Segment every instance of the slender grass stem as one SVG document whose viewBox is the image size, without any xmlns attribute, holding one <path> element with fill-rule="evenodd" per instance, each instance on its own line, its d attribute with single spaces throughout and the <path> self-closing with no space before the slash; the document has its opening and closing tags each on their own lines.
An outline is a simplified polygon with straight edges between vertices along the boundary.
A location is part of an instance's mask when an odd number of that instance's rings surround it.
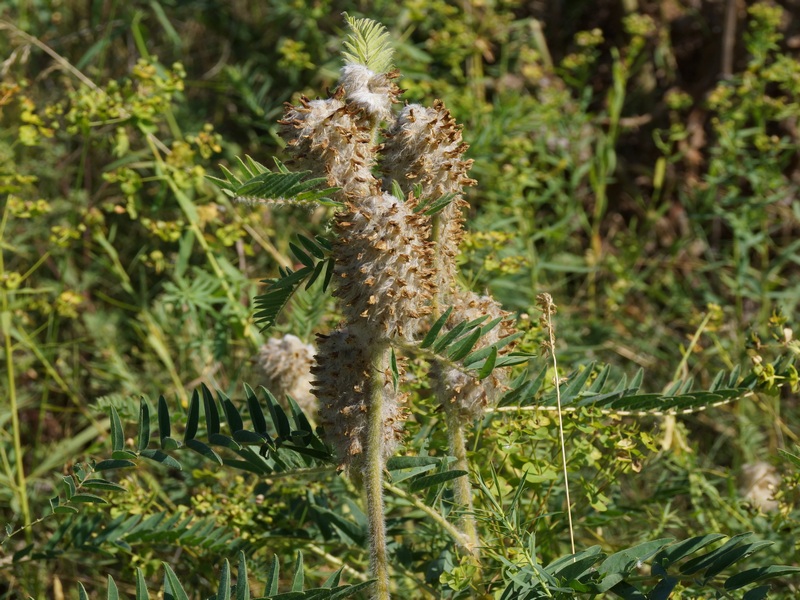
<svg viewBox="0 0 800 600">
<path fill-rule="evenodd" d="M 70 73 L 85 85 L 94 91 L 103 91 L 96 84 L 68 61 L 47 45 L 34 36 L 27 33 L 12 23 L 4 20 L 0 19 L 0 30 L 6 29 L 11 31 L 13 35 L 18 36 L 26 42 L 40 49 L 50 56 L 62 69 Z"/>
<path fill-rule="evenodd" d="M 75 392 L 70 384 L 62 377 L 55 364 L 50 361 L 29 332 L 17 324 L 14 330 L 14 336 L 21 345 L 32 353 L 41 364 L 47 374 L 59 387 L 61 392 L 65 394 L 75 406 L 78 411 L 88 419 L 96 426 L 98 422 L 97 418 L 93 416 L 86 406 L 80 395 Z M 10 323 L 8 331 L 10 332 Z"/>
<path fill-rule="evenodd" d="M 662 429 L 664 433 L 661 444 L 663 450 L 668 450 L 674 447 L 679 450 L 690 451 L 689 446 L 677 426 L 677 420 L 675 415 L 667 415 L 662 424 Z M 673 381 L 677 381 L 680 378 L 688 376 L 688 361 L 701 337 L 712 317 L 712 311 L 709 311 L 705 316 L 695 332 L 686 350 L 682 353 L 682 357 L 680 362 L 673 374 Z"/>
<path fill-rule="evenodd" d="M 305 547 L 311 552 L 337 568 L 342 568 L 349 576 L 364 582 L 368 579 L 365 574 L 349 566 L 341 559 L 332 555 L 316 544 L 307 544 Z"/>
<path fill-rule="evenodd" d="M 702 320 L 690 341 L 689 345 L 683 353 L 680 363 L 676 368 L 673 375 L 673 381 L 677 381 L 679 378 L 688 376 L 687 367 L 689 358 L 692 354 L 703 333 L 707 327 L 713 315 L 713 311 L 709 311 Z"/>
<path fill-rule="evenodd" d="M 196 209 L 192 201 L 178 186 L 172 177 L 168 176 L 169 168 L 155 144 L 156 140 L 148 135 L 148 142 L 156 162 L 163 171 L 165 180 L 172 191 L 181 209 L 189 221 L 190 228 L 201 247 L 211 268 L 217 277 L 224 292 L 232 306 L 241 306 L 232 289 L 224 272 L 204 236 L 199 224 Z M 249 322 L 242 322 L 244 333 L 255 349 L 261 345 L 262 339 L 260 335 Z"/>
<path fill-rule="evenodd" d="M 434 521 L 448 533 L 456 544 L 466 550 L 469 550 L 469 541 L 463 532 L 456 527 L 438 512 L 426 504 L 400 488 L 384 481 L 383 485 L 384 489 L 390 492 L 394 495 L 408 502 L 418 509 L 423 512 Z"/>
<path fill-rule="evenodd" d="M 19 411 L 16 392 L 12 342 L 10 334 L 10 316 L 6 294 L 2 292 L 2 313 L 0 313 L 0 327 L 3 331 L 4 349 L 7 377 L 9 406 L 11 415 L 18 497 L 25 527 L 31 524 L 30 512 L 27 495 L 27 485 L 23 460 Z M 2 265 L 0 265 L 0 272 L 2 272 Z"/>
<path fill-rule="evenodd" d="M 6 365 L 7 385 L 7 391 L 11 418 L 17 486 L 17 494 L 28 541 L 31 539 L 30 525 L 31 519 L 27 493 L 27 484 L 23 458 L 18 400 L 16 393 L 16 375 L 14 367 L 13 348 L 11 333 L 11 313 L 9 309 L 8 294 L 4 288 L 0 288 L 0 328 L 3 332 L 4 350 L 4 357 Z M 8 204 L 6 204 L 0 223 L 0 241 L 3 237 L 8 219 Z M 4 273 L 5 265 L 2 251 L 0 251 L 0 274 Z M 10 472 L 9 479 L 13 478 Z"/>
</svg>

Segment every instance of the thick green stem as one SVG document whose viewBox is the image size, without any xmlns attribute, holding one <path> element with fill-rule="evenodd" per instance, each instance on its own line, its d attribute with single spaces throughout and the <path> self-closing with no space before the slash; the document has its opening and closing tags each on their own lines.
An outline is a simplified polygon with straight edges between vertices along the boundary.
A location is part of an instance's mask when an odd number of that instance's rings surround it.
<svg viewBox="0 0 800 600">
<path fill-rule="evenodd" d="M 383 493 L 383 481 L 384 459 L 383 453 L 384 437 L 383 411 L 384 397 L 383 372 L 387 356 L 386 350 L 379 350 L 374 353 L 375 358 L 371 384 L 372 395 L 369 409 L 368 442 L 366 449 L 366 461 L 363 472 L 370 546 L 370 560 L 372 573 L 376 580 L 372 596 L 373 600 L 390 600 L 389 582 L 389 569 L 386 545 L 385 515 Z"/>
</svg>

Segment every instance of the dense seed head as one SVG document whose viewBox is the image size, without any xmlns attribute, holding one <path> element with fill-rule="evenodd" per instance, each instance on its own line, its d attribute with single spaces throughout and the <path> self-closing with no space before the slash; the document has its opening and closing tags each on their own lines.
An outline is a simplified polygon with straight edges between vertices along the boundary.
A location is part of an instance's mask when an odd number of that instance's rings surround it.
<svg viewBox="0 0 800 600">
<path fill-rule="evenodd" d="M 377 150 L 373 137 L 377 124 L 392 118 L 391 107 L 400 91 L 392 80 L 399 75 L 395 72 L 377 74 L 362 65 L 346 65 L 342 70 L 340 85 L 332 97 L 324 100 L 309 100 L 303 96 L 297 106 L 287 104 L 281 134 L 286 141 L 293 157 L 291 164 L 298 170 L 310 170 L 315 177 L 326 177 L 329 185 L 343 188 L 336 196 L 337 200 L 353 199 L 376 193 L 379 183 L 372 174 Z"/>
<path fill-rule="evenodd" d="M 361 199 L 358 203 L 350 202 L 336 217 L 336 230 L 338 237 L 334 243 L 335 269 L 337 279 L 335 295 L 340 299 L 343 313 L 347 322 L 372 331 L 372 335 L 385 339 L 399 338 L 412 339 L 418 332 L 421 325 L 420 318 L 430 313 L 430 302 L 433 292 L 431 254 L 428 219 L 413 212 L 413 205 L 402 201 L 386 192 Z"/>
<path fill-rule="evenodd" d="M 324 430 L 325 438 L 333 447 L 341 469 L 362 468 L 364 459 L 364 454 L 368 441 L 368 414 L 375 392 L 382 394 L 382 449 L 385 461 L 394 453 L 402 437 L 402 425 L 407 417 L 403 404 L 408 394 L 395 393 L 391 374 L 382 371 L 373 362 L 375 354 L 374 340 L 363 337 L 363 333 L 345 327 L 334 331 L 328 336 L 319 335 L 316 364 L 312 369 L 315 379 L 313 383 L 314 391 L 320 403 L 320 420 Z"/>
<path fill-rule="evenodd" d="M 431 109 L 414 104 L 405 106 L 387 132 L 383 150 L 382 168 L 387 178 L 397 180 L 405 192 L 409 192 L 415 183 L 422 184 L 424 196 L 440 197 L 448 193 L 461 193 L 465 187 L 475 185 L 475 181 L 466 175 L 473 162 L 462 157 L 469 146 L 462 139 L 461 128 L 441 101 L 436 101 Z"/>
<path fill-rule="evenodd" d="M 261 347 L 259 354 L 259 364 L 266 377 L 265 385 L 283 404 L 286 395 L 291 396 L 306 414 L 313 415 L 317 408 L 317 400 L 311 392 L 311 368 L 314 362 L 315 350 L 313 346 L 304 343 L 294 335 L 288 334 L 280 338 L 273 338 Z"/>
<path fill-rule="evenodd" d="M 298 170 L 310 170 L 313 177 L 325 177 L 329 185 L 343 188 L 333 197 L 340 201 L 374 194 L 380 186 L 372 172 L 375 161 L 375 150 L 373 146 L 370 127 L 357 107 L 344 103 L 342 90 L 333 97 L 323 100 L 309 100 L 303 97 L 298 106 L 287 105 L 281 134 L 288 144 L 288 150 L 292 156 L 291 165 Z"/>
<path fill-rule="evenodd" d="M 441 101 L 436 101 L 431 109 L 417 105 L 407 105 L 387 132 L 382 154 L 382 169 L 385 176 L 384 187 L 392 180 L 396 180 L 407 195 L 417 183 L 422 187 L 422 199 L 437 199 L 449 194 L 455 194 L 453 201 L 437 215 L 435 237 L 437 242 L 434 252 L 434 262 L 436 270 L 436 284 L 443 302 L 450 296 L 457 272 L 455 261 L 463 234 L 463 209 L 467 205 L 462 196 L 465 187 L 475 185 L 476 181 L 468 177 L 467 173 L 473 161 L 462 158 L 469 145 L 463 142 L 460 127 Z"/>
</svg>

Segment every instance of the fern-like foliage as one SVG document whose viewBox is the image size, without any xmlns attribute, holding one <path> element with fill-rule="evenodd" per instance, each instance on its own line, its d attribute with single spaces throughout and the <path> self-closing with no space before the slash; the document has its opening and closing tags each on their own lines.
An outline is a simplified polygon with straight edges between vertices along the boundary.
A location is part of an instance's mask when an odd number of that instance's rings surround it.
<svg viewBox="0 0 800 600">
<path fill-rule="evenodd" d="M 422 456 L 397 456 L 390 459 L 387 463 L 387 469 L 391 477 L 392 484 L 397 485 L 405 481 L 405 487 L 411 494 L 424 491 L 428 494 L 426 504 L 432 505 L 436 497 L 440 497 L 445 491 L 449 481 L 469 475 L 465 470 L 450 469 L 449 465 L 457 459 L 451 456 L 440 457 Z"/>
<path fill-rule="evenodd" d="M 339 188 L 323 187 L 326 183 L 326 178 L 308 178 L 310 171 L 292 172 L 276 158 L 275 160 L 277 171 L 273 171 L 246 155 L 245 160 L 236 157 L 240 173 L 235 175 L 231 170 L 221 166 L 225 179 L 207 176 L 229 196 L 240 201 L 260 202 L 272 204 L 317 204 L 329 206 L 338 206 L 338 203 L 330 199 L 329 195 Z"/>
<path fill-rule="evenodd" d="M 163 395 L 159 398 L 157 411 L 158 433 L 151 429 L 149 404 L 143 399 L 140 404 L 136 450 L 125 449 L 122 423 L 115 409 L 111 407 L 111 430 L 112 450 L 111 459 L 97 463 L 94 468 L 98 471 L 137 466 L 137 460 L 143 458 L 177 469 L 182 469 L 181 463 L 169 453 L 188 449 L 219 465 L 226 465 L 261 475 L 298 470 L 331 463 L 332 458 L 330 450 L 314 432 L 307 417 L 293 400 L 289 398 L 294 425 L 272 394 L 264 388 L 260 388 L 265 399 L 272 424 L 270 429 L 264 411 L 253 389 L 245 384 L 245 392 L 251 427 L 246 427 L 241 413 L 225 394 L 218 392 L 216 400 L 207 386 L 202 385 L 199 391 L 195 389 L 191 396 L 182 442 L 173 437 L 170 411 Z M 201 416 L 201 403 L 205 428 L 205 442 L 197 439 Z M 229 451 L 224 459 L 213 447 L 225 448 Z M 222 433 L 223 414 L 229 434 Z M 151 443 L 156 440 L 159 447 L 151 448 Z"/>
<path fill-rule="evenodd" d="M 221 166 L 225 179 L 208 177 L 228 195 L 239 200 L 277 204 L 302 204 L 313 203 L 330 206 L 340 206 L 328 196 L 339 188 L 321 187 L 326 182 L 325 178 L 306 179 L 309 171 L 293 172 L 275 158 L 277 172 L 273 172 L 247 155 L 245 161 L 237 156 L 239 175 Z M 255 321 L 264 331 L 274 325 L 280 313 L 300 286 L 305 282 L 307 290 L 324 272 L 323 291 L 327 290 L 333 274 L 333 263 L 330 242 L 318 235 L 313 239 L 297 234 L 299 244 L 291 243 L 290 247 L 297 260 L 304 266 L 299 269 L 279 268 L 279 278 L 263 280 L 268 289 L 255 298 Z"/>
<path fill-rule="evenodd" d="M 713 550 L 702 552 L 726 536 L 719 534 L 708 534 L 677 542 L 671 539 L 652 540 L 607 556 L 598 545 L 558 559 L 547 565 L 530 564 L 520 567 L 509 565 L 505 572 L 509 581 L 501 596 L 501 600 L 538 600 L 546 598 L 561 600 L 580 596 L 588 598 L 611 594 L 629 600 L 639 599 L 666 600 L 680 583 L 696 588 L 716 590 L 725 597 L 755 600 L 767 597 L 769 586 L 763 583 L 779 577 L 796 576 L 800 571 L 800 567 L 775 565 L 740 570 L 731 576 L 725 571 L 736 570 L 736 565 L 771 543 L 753 539 L 753 534 L 746 533 L 732 537 Z M 280 568 L 277 557 L 272 558 L 262 596 L 254 600 L 338 600 L 351 597 L 371 586 L 372 580 L 350 585 L 340 585 L 343 567 L 331 575 L 320 588 L 304 589 L 304 571 L 302 554 L 298 553 L 290 590 L 281 593 L 279 589 Z M 237 582 L 233 583 L 230 564 L 226 558 L 219 575 L 216 600 L 250 600 L 252 595 L 248 579 L 248 568 L 244 551 L 239 551 Z M 163 562 L 164 571 L 163 596 L 175 600 L 187 600 L 191 597 L 170 566 Z M 136 600 L 149 599 L 147 586 L 142 570 L 136 568 Z M 116 582 L 109 576 L 106 600 L 118 600 L 119 594 Z M 88 600 L 89 596 L 83 586 L 79 584 L 79 598 Z M 642 575 L 642 569 L 649 560 L 649 575 Z M 734 593 L 749 588 L 740 597 Z"/>
<path fill-rule="evenodd" d="M 695 390 L 693 378 L 673 382 L 669 388 L 660 393 L 645 393 L 641 391 L 644 373 L 641 368 L 629 382 L 624 374 L 617 380 L 612 379 L 610 369 L 607 365 L 599 369 L 593 363 L 570 374 L 560 385 L 561 404 L 564 410 L 574 411 L 584 408 L 592 408 L 621 415 L 648 415 L 687 414 L 728 403 L 757 391 L 770 391 L 775 387 L 775 380 L 788 379 L 794 368 L 792 357 L 781 357 L 766 368 L 742 377 L 738 366 L 729 372 L 720 371 L 707 390 Z M 525 372 L 512 382 L 511 389 L 500 402 L 498 410 L 503 411 L 518 410 L 556 410 L 556 392 L 552 389 L 544 390 L 547 368 L 543 368 L 533 379 Z M 765 372 L 773 374 L 768 378 L 764 376 Z"/>
<path fill-rule="evenodd" d="M 382 24 L 367 18 L 356 19 L 344 13 L 345 20 L 352 31 L 343 42 L 345 49 L 343 53 L 346 64 L 362 65 L 376 73 L 388 73 L 392 68 L 392 62 L 394 51 L 390 43 L 390 35 Z"/>
<path fill-rule="evenodd" d="M 767 585 L 752 587 L 741 596 L 735 596 L 732 592 L 773 578 L 798 575 L 800 567 L 775 565 L 741 570 L 736 568 L 738 563 L 772 543 L 755 539 L 752 533 L 744 533 L 732 537 L 715 549 L 697 554 L 725 537 L 720 534 L 708 534 L 677 542 L 672 539 L 651 540 L 608 556 L 597 545 L 572 555 L 563 557 L 546 566 L 530 565 L 509 568 L 506 573 L 510 581 L 500 600 L 515 600 L 564 599 L 582 595 L 593 597 L 610 593 L 627 600 L 643 599 L 666 600 L 679 584 L 700 588 L 720 590 L 718 597 L 740 597 L 744 600 L 754 600 L 766 597 L 769 590 Z M 649 575 L 641 574 L 646 561 L 650 561 Z M 724 575 L 727 570 L 737 571 L 732 575 Z"/>
<path fill-rule="evenodd" d="M 62 521 L 45 544 L 40 547 L 27 546 L 24 552 L 20 551 L 12 558 L 16 562 L 23 559 L 38 560 L 57 558 L 75 552 L 109 555 L 116 551 L 144 554 L 148 548 L 162 550 L 167 546 L 225 554 L 250 548 L 250 544 L 238 537 L 232 528 L 221 526 L 210 518 L 196 518 L 184 512 L 170 512 L 162 511 L 151 515 L 121 515 L 111 520 L 106 513 L 81 514 Z M 72 506 L 73 500 L 69 497 L 63 506 Z"/>
<path fill-rule="evenodd" d="M 279 578 L 280 572 L 278 559 L 274 556 L 269 568 L 263 595 L 252 600 L 342 600 L 353 596 L 371 585 L 372 581 L 349 585 L 339 584 L 344 566 L 329 576 L 321 588 L 304 589 L 304 570 L 302 554 L 298 553 L 295 563 L 295 571 L 290 591 L 279 593 Z M 230 562 L 225 558 L 219 577 L 217 593 L 210 600 L 251 600 L 252 594 L 248 578 L 248 566 L 244 552 L 239 551 L 237 580 L 233 584 Z M 193 596 L 188 593 L 175 573 L 168 564 L 162 562 L 164 569 L 164 581 L 159 596 L 176 600 L 188 600 Z M 145 578 L 141 568 L 136 569 L 135 600 L 146 600 L 150 599 Z M 109 575 L 106 596 L 107 600 L 118 600 L 120 596 L 117 584 Z M 79 600 L 89 600 L 89 596 L 83 585 L 79 583 Z"/>
<path fill-rule="evenodd" d="M 328 289 L 334 272 L 334 259 L 330 254 L 331 246 L 329 241 L 319 236 L 312 239 L 298 234 L 297 238 L 301 246 L 290 242 L 290 247 L 294 255 L 303 266 L 297 270 L 286 268 L 279 269 L 280 277 L 263 281 L 267 286 L 266 291 L 255 297 L 255 322 L 264 330 L 268 329 L 275 324 L 280 313 L 301 285 L 305 282 L 305 289 L 310 288 L 324 272 L 322 287 L 324 292 Z"/>
<path fill-rule="evenodd" d="M 103 460 L 75 464 L 70 475 L 61 477 L 62 493 L 50 498 L 50 511 L 36 522 L 58 515 L 72 516 L 42 548 L 29 545 L 17 551 L 12 560 L 17 561 L 27 558 L 49 558 L 68 549 L 99 550 L 106 542 L 126 550 L 133 543 L 145 542 L 200 546 L 215 551 L 240 547 L 231 542 L 232 532 L 215 526 L 211 520 L 197 520 L 178 514 L 168 517 L 164 512 L 152 515 L 140 522 L 140 516 L 103 523 L 99 516 L 87 517 L 78 514 L 85 505 L 108 503 L 103 494 L 111 492 L 126 492 L 125 487 L 104 477 L 105 473 L 120 469 L 135 469 L 151 461 L 180 471 L 184 466 L 176 456 L 188 450 L 216 464 L 263 476 L 301 471 L 313 468 L 332 469 L 334 464 L 331 451 L 314 431 L 307 416 L 292 398 L 287 398 L 291 412 L 289 416 L 267 389 L 259 388 L 267 407 L 265 411 L 255 391 L 245 383 L 244 388 L 249 416 L 249 427 L 239 410 L 225 394 L 218 392 L 216 398 L 205 385 L 193 391 L 187 414 L 174 418 L 164 397 L 159 397 L 156 417 L 157 427 L 153 428 L 150 403 L 143 397 L 140 402 L 134 448 L 125 448 L 125 431 L 117 409 L 110 405 L 111 457 Z M 173 434 L 175 420 L 186 421 L 181 439 Z M 7 527 L 3 543 L 20 532 Z M 201 421 L 205 435 L 199 440 Z M 223 433 L 223 422 L 229 432 Z"/>
</svg>

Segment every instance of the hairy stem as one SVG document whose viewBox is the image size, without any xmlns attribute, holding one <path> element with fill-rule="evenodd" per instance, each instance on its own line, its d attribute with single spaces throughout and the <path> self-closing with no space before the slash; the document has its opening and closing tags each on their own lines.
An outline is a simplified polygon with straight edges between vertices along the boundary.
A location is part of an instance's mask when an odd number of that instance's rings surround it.
<svg viewBox="0 0 800 600">
<path fill-rule="evenodd" d="M 456 478 L 453 483 L 454 499 L 459 508 L 464 511 L 459 520 L 459 526 L 468 540 L 468 550 L 475 559 L 479 559 L 479 543 L 472 499 L 472 487 L 467 476 Z M 450 454 L 455 457 L 454 470 L 469 471 L 466 449 L 466 441 L 463 423 L 452 411 L 447 411 L 447 425 Z"/>
<path fill-rule="evenodd" d="M 384 399 L 383 372 L 387 359 L 387 350 L 377 350 L 375 354 L 374 368 L 372 372 L 372 396 L 369 409 L 368 440 L 366 451 L 366 463 L 363 471 L 370 545 L 370 560 L 372 573 L 376 580 L 372 600 L 390 600 L 389 584 L 389 571 L 386 544 L 385 515 L 383 492 L 383 473 L 384 467 L 383 446 L 384 442 L 383 431 L 383 407 Z"/>
<path fill-rule="evenodd" d="M 466 549 L 469 553 L 476 570 L 472 578 L 473 583 L 480 592 L 483 587 L 483 575 L 480 560 L 480 544 L 474 512 L 474 507 L 472 499 L 473 491 L 468 474 L 453 480 L 454 500 L 459 510 L 463 511 L 459 518 L 458 525 L 467 541 Z M 459 418 L 456 411 L 447 410 L 446 414 L 449 448 L 451 455 L 455 457 L 454 469 L 469 472 L 469 464 L 467 458 L 466 439 L 463 420 Z"/>
</svg>

